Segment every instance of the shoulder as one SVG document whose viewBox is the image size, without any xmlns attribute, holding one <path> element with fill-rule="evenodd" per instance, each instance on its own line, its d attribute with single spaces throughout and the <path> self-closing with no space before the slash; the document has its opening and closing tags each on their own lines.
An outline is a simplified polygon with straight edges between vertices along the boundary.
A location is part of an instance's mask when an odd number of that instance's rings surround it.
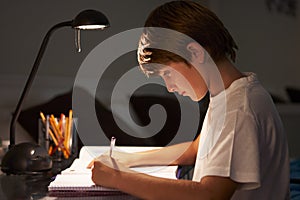
<svg viewBox="0 0 300 200">
<path fill-rule="evenodd" d="M 238 109 L 245 112 L 255 113 L 263 109 L 263 110 L 270 109 L 274 109 L 273 103 L 272 99 L 270 95 L 261 84 L 257 78 L 256 74 L 252 73 L 246 73 L 246 77 L 237 80 L 224 92 L 226 93 L 227 109 L 229 111 Z"/>
</svg>

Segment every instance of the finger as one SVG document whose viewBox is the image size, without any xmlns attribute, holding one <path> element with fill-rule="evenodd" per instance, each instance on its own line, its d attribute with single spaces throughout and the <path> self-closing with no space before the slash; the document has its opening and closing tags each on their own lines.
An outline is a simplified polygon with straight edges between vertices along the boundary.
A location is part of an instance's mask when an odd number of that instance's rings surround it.
<svg viewBox="0 0 300 200">
<path fill-rule="evenodd" d="M 96 180 L 95 169 L 93 169 L 92 172 L 91 178 L 94 183 L 96 184 L 97 178 Z"/>
<path fill-rule="evenodd" d="M 93 169 L 97 168 L 98 167 L 102 166 L 102 162 L 100 161 L 94 160 L 94 166 L 93 164 L 94 168 Z"/>
<path fill-rule="evenodd" d="M 88 169 L 92 168 L 94 164 L 94 160 L 95 162 L 94 158 L 87 166 Z"/>
</svg>

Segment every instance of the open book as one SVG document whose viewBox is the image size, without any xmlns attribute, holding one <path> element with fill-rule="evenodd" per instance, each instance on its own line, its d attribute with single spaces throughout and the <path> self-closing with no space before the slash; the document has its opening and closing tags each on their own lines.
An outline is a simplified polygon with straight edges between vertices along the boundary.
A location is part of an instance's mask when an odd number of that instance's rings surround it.
<svg viewBox="0 0 300 200">
<path fill-rule="evenodd" d="M 91 160 L 109 150 L 109 146 L 102 146 L 98 147 L 94 146 L 85 146 L 80 149 L 79 158 L 75 159 L 71 166 L 63 171 L 56 176 L 55 180 L 50 183 L 48 187 L 49 195 L 52 196 L 94 196 L 103 195 L 120 194 L 123 193 L 115 189 L 103 187 L 95 185 L 91 179 L 91 170 L 86 168 L 86 167 Z M 147 167 L 136 167 L 131 169 L 135 171 L 141 173 L 145 173 L 154 176 L 173 179 L 176 179 L 176 166 L 151 166 Z M 160 147 L 119 147 L 114 150 L 129 152 L 135 152 L 148 150 Z"/>
</svg>

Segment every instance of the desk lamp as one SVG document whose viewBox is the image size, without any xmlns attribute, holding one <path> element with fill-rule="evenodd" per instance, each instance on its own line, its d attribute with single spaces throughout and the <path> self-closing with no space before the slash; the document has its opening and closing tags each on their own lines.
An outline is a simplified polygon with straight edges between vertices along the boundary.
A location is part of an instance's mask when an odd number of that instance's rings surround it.
<svg viewBox="0 0 300 200">
<path fill-rule="evenodd" d="M 74 20 L 59 23 L 55 25 L 48 31 L 43 40 L 35 61 L 28 78 L 25 86 L 14 113 L 13 114 L 10 126 L 10 143 L 8 152 L 3 157 L 1 165 L 1 169 L 4 173 L 9 174 L 38 174 L 51 169 L 52 167 L 52 161 L 46 150 L 42 147 L 36 144 L 27 142 L 15 145 L 15 129 L 16 123 L 23 105 L 24 100 L 27 95 L 35 77 L 41 60 L 44 53 L 50 37 L 53 32 L 58 29 L 62 27 L 71 27 L 75 29 L 75 42 L 77 51 L 80 52 L 81 51 L 80 42 L 80 30 L 103 29 L 110 26 L 109 22 L 105 15 L 98 11 L 92 10 L 84 10 L 77 15 Z"/>
</svg>

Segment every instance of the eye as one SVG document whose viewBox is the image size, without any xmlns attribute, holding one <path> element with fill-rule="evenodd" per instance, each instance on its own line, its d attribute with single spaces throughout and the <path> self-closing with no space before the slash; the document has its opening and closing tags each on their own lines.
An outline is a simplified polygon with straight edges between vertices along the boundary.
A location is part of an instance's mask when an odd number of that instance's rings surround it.
<svg viewBox="0 0 300 200">
<path fill-rule="evenodd" d="M 165 77 L 170 77 L 171 76 L 171 72 L 169 70 L 165 70 L 167 71 L 164 71 L 162 75 Z"/>
</svg>

